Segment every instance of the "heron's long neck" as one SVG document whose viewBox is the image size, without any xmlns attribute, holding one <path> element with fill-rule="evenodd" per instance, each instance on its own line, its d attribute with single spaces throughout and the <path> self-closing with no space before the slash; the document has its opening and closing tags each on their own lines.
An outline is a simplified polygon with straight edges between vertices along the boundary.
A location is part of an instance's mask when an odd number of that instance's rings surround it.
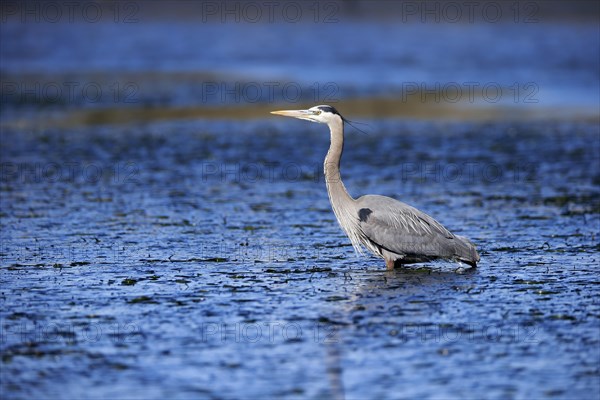
<svg viewBox="0 0 600 400">
<path fill-rule="evenodd" d="M 333 122 L 329 124 L 330 132 L 330 147 L 324 162 L 324 174 L 329 197 L 333 208 L 336 215 L 339 219 L 341 215 L 339 214 L 341 210 L 348 210 L 349 208 L 343 206 L 347 204 L 353 203 L 354 199 L 349 195 L 342 181 L 340 173 L 340 162 L 343 150 L 344 139 L 343 126 L 343 121 L 341 120 Z"/>
</svg>

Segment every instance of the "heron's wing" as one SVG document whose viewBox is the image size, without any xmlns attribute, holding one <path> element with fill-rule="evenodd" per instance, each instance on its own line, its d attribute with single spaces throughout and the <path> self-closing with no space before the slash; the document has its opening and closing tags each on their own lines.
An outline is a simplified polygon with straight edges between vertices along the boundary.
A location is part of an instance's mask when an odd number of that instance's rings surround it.
<svg viewBox="0 0 600 400">
<path fill-rule="evenodd" d="M 455 236 L 433 218 L 415 208 L 391 198 L 382 196 L 363 196 L 357 200 L 359 224 L 364 235 L 372 242 L 378 246 L 398 254 L 414 254 L 436 256 L 452 256 L 453 248 L 452 242 Z"/>
</svg>

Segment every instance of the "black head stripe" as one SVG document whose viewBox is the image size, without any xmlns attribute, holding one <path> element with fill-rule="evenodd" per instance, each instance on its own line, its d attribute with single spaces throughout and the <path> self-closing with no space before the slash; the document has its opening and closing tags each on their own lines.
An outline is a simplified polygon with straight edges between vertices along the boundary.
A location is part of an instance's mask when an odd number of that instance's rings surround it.
<svg viewBox="0 0 600 400">
<path fill-rule="evenodd" d="M 317 108 L 324 112 L 328 112 L 337 115 L 341 118 L 344 123 L 347 123 L 359 131 L 365 134 L 367 134 L 368 133 L 359 128 L 351 121 L 342 116 L 334 107 L 328 105 L 324 105 L 322 106 L 317 106 Z M 356 123 L 359 124 L 361 123 Z"/>
<path fill-rule="evenodd" d="M 339 115 L 341 116 L 337 110 L 334 107 L 326 105 L 324 106 L 320 106 L 318 107 L 321 111 Z"/>
</svg>

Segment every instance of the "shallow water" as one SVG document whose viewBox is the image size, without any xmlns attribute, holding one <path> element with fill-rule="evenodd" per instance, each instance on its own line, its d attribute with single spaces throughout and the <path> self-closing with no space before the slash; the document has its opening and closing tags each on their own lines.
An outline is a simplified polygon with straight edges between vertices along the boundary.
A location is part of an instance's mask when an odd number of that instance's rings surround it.
<svg viewBox="0 0 600 400">
<path fill-rule="evenodd" d="M 293 397 L 402 398 L 595 398 L 600 391 L 600 331 L 599 230 L 600 138 L 597 125 L 584 123 L 428 123 L 393 120 L 372 122 L 369 136 L 350 130 L 341 167 L 346 185 L 352 195 L 375 193 L 394 196 L 429 213 L 453 231 L 471 238 L 479 247 L 482 261 L 475 271 L 452 263 L 421 264 L 388 272 L 380 259 L 356 255 L 335 221 L 327 200 L 321 164 L 329 142 L 326 127 L 293 121 L 270 119 L 240 122 L 204 121 L 37 131 L 3 129 L 1 191 L 1 391 L 6 398 L 188 398 Z"/>
</svg>

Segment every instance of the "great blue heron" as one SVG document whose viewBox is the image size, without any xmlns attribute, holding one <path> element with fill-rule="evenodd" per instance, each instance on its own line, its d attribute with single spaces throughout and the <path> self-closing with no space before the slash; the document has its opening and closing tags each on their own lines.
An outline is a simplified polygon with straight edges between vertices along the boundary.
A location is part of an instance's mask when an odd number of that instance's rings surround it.
<svg viewBox="0 0 600 400">
<path fill-rule="evenodd" d="M 334 107 L 326 105 L 319 105 L 306 110 L 287 110 L 270 112 L 274 114 L 327 124 L 330 130 L 330 147 L 324 162 L 324 171 L 327 189 L 332 208 L 341 227 L 358 253 L 363 253 L 362 245 L 378 257 L 385 259 L 387 269 L 392 269 L 397 265 L 422 262 L 438 259 L 448 259 L 463 262 L 475 267 L 480 258 L 474 245 L 466 238 L 453 234 L 433 218 L 413 207 L 394 199 L 378 195 L 366 195 L 354 200 L 348 193 L 341 179 L 340 172 L 340 160 L 342 155 L 344 140 L 344 119 Z"/>
</svg>

